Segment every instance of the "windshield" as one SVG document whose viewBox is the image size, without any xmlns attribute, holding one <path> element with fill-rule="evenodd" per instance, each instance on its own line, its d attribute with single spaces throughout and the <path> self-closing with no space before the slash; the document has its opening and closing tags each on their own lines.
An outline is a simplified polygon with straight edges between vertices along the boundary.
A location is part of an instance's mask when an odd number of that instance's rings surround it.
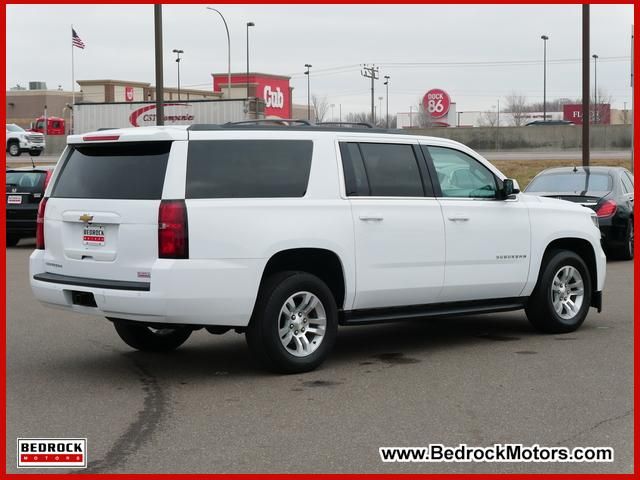
<svg viewBox="0 0 640 480">
<path fill-rule="evenodd" d="M 25 130 L 18 126 L 13 124 L 7 124 L 5 129 L 11 132 L 24 132 Z"/>
<path fill-rule="evenodd" d="M 541 175 L 537 177 L 530 183 L 526 189 L 527 192 L 559 192 L 563 193 L 572 192 L 576 193 L 585 192 L 609 192 L 612 187 L 612 180 L 611 176 L 605 173 L 594 173 L 588 174 L 583 171 L 579 172 L 555 173 Z"/>
</svg>

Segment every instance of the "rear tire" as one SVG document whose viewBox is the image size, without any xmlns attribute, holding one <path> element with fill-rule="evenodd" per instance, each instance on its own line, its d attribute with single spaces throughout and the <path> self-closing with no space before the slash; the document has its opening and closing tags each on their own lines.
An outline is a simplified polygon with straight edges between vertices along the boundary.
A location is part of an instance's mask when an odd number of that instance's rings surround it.
<svg viewBox="0 0 640 480">
<path fill-rule="evenodd" d="M 545 255 L 537 284 L 527 303 L 525 310 L 527 316 L 532 325 L 538 330 L 545 333 L 565 333 L 572 332 L 579 328 L 587 316 L 591 301 L 591 279 L 589 271 L 583 259 L 574 252 L 566 250 L 552 250 Z"/>
<path fill-rule="evenodd" d="M 10 142 L 7 149 L 10 156 L 16 157 L 21 155 L 21 152 L 20 148 L 19 143 L 15 141 L 11 141 L 13 142 Z"/>
<path fill-rule="evenodd" d="M 8 234 L 6 236 L 6 246 L 10 246 L 11 247 L 16 246 L 20 239 L 20 237 L 16 235 Z"/>
<path fill-rule="evenodd" d="M 612 248 L 612 256 L 617 259 L 622 260 L 633 260 L 634 256 L 634 226 L 633 221 L 631 218 L 628 223 L 627 230 L 625 237 L 625 242 L 618 247 Z"/>
<path fill-rule="evenodd" d="M 246 332 L 246 339 L 254 359 L 262 367 L 278 373 L 299 373 L 313 370 L 325 360 L 334 345 L 337 334 L 338 320 L 337 306 L 331 291 L 325 283 L 316 276 L 303 272 L 289 271 L 276 274 L 266 279 L 259 293 L 253 315 Z"/>
<path fill-rule="evenodd" d="M 155 329 L 139 323 L 130 321 L 115 319 L 109 319 L 113 321 L 116 332 L 125 343 L 133 348 L 141 351 L 158 352 L 166 352 L 174 350 L 184 343 L 192 333 L 191 329 L 187 327 L 175 327 L 163 329 Z"/>
</svg>

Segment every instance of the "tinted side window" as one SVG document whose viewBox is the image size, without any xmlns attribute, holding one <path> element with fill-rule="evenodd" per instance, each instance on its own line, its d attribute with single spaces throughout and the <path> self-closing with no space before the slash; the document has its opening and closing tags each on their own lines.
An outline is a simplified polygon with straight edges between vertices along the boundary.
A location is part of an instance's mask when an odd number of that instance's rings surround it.
<svg viewBox="0 0 640 480">
<path fill-rule="evenodd" d="M 52 192 L 52 197 L 104 199 L 160 199 L 162 192 L 171 142 L 150 142 L 77 145 L 72 148 L 62 168 Z"/>
<path fill-rule="evenodd" d="M 427 149 L 433 161 L 443 197 L 474 198 L 496 198 L 497 188 L 495 178 L 492 172 L 475 159 L 464 153 L 453 149 L 441 147 L 428 147 Z"/>
<path fill-rule="evenodd" d="M 346 196 L 370 196 L 370 191 L 368 181 L 364 167 L 364 165 L 358 144 L 354 143 L 340 143 L 340 148 L 345 180 Z"/>
<path fill-rule="evenodd" d="M 421 175 L 413 149 L 412 145 L 372 143 L 361 143 L 359 146 L 369 184 L 371 196 L 378 196 L 423 197 L 424 193 Z"/>
<path fill-rule="evenodd" d="M 259 198 L 282 197 L 302 197 L 306 193 L 311 165 L 313 142 L 306 140 L 215 140 L 211 141 L 193 141 L 189 143 L 187 171 L 186 198 Z"/>
</svg>

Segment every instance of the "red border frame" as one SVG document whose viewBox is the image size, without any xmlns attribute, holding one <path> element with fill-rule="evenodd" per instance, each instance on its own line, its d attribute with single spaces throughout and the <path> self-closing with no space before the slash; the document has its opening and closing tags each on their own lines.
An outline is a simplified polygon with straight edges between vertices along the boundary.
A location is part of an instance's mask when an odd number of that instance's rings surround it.
<svg viewBox="0 0 640 480">
<path fill-rule="evenodd" d="M 591 478 L 624 479 L 637 478 L 640 464 L 640 411 L 640 395 L 636 389 L 640 356 L 638 345 L 638 337 L 640 333 L 640 326 L 634 321 L 634 450 L 634 473 L 630 474 L 452 474 L 263 474 L 83 474 L 84 478 L 104 479 L 139 478 L 151 478 L 162 476 L 179 479 L 207 479 L 229 477 L 240 479 L 274 479 L 286 476 L 309 480 L 320 477 L 329 480 L 334 480 L 348 476 L 352 478 L 370 477 L 399 478 L 406 480 L 415 480 L 430 477 L 464 478 L 471 477 L 479 480 L 500 477 L 518 480 L 529 480 L 535 478 Z M 2 435 L 0 442 L 6 438 L 6 369 L 7 363 L 6 350 L 6 287 L 0 291 L 0 301 L 2 305 L 0 316 L 0 343 L 4 351 L 0 358 L 0 406 L 4 413 L 0 421 Z M 16 478 L 26 479 L 39 478 L 44 475 L 52 479 L 62 479 L 66 474 L 7 474 L 7 465 L 16 459 L 6 458 L 5 446 L 5 461 L 0 472 L 0 478 Z M 2 232 L 0 239 L 0 247 L 4 253 L 1 257 L 0 263 L 6 279 L 6 239 L 5 230 L 6 212 L 5 197 L 1 197 L 0 216 Z M 640 307 L 636 302 L 640 289 L 637 280 L 640 273 L 640 260 L 634 260 L 634 320 L 638 317 Z M 100 2 L 68 1 L 64 4 L 89 4 L 93 3 L 106 4 L 154 4 L 148 1 L 107 0 Z M 265 4 L 309 4 L 322 3 L 329 4 L 364 3 L 366 2 L 341 2 L 331 1 L 319 2 L 274 0 Z M 587 2 L 594 4 L 634 4 L 634 25 L 640 18 L 640 6 L 632 0 L 624 0 L 615 2 Z M 530 2 L 493 2 L 493 4 L 557 4 L 552 0 L 535 0 Z M 638 123 L 640 116 L 636 107 L 634 114 L 634 140 L 640 130 Z M 6 78 L 6 35 L 3 35 L 3 72 Z M 637 154 L 639 149 L 634 147 L 634 170 L 640 166 Z M 438 2 L 405 1 L 404 4 L 438 4 Z M 33 4 L 28 1 L 9 1 L 2 4 Z M 634 62 L 634 77 L 637 78 L 640 68 L 638 62 Z M 374 0 L 366 3 L 388 4 L 388 0 Z M 237 0 L 226 0 L 226 4 L 239 4 L 246 3 Z M 634 52 L 638 52 L 639 41 L 636 36 L 634 43 Z M 6 26 L 6 8 L 2 8 L 2 17 Z M 562 3 L 579 5 L 581 2 L 570 0 Z M 467 1 L 468 4 L 486 4 L 481 1 Z M 634 98 L 639 89 L 637 82 L 633 90 Z M 2 115 L 6 115 L 6 107 L 0 106 Z M 193 4 L 206 4 L 212 2 L 194 1 Z M 40 3 L 58 4 L 57 2 L 45 1 Z M 6 157 L 2 164 L 6 167 Z M 183 2 L 167 2 L 177 4 Z"/>
</svg>

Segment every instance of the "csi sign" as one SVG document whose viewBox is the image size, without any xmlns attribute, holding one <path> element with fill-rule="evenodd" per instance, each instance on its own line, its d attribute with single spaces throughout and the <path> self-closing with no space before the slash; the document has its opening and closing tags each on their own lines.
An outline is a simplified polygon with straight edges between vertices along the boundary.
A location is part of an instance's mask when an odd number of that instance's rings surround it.
<svg viewBox="0 0 640 480">
<path fill-rule="evenodd" d="M 423 96 L 423 109 L 433 118 L 440 118 L 444 117 L 448 114 L 451 104 L 450 96 L 444 90 L 438 89 L 431 89 Z"/>
</svg>

